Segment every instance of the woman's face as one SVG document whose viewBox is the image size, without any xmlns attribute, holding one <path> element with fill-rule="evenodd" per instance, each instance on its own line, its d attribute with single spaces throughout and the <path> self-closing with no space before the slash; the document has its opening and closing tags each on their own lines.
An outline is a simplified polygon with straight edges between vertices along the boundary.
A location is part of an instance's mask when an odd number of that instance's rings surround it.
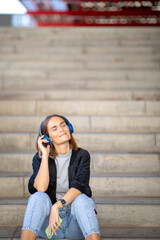
<svg viewBox="0 0 160 240">
<path fill-rule="evenodd" d="M 57 145 L 64 143 L 70 140 L 71 138 L 70 132 L 68 127 L 64 119 L 60 117 L 56 116 L 52 117 L 48 122 L 47 129 L 48 129 L 49 137 L 54 145 L 56 144 Z"/>
</svg>

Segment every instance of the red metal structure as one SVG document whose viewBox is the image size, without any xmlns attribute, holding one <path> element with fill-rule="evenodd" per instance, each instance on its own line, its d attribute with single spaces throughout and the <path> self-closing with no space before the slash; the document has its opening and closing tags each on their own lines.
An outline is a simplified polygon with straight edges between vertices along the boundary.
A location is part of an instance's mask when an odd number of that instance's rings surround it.
<svg viewBox="0 0 160 240">
<path fill-rule="evenodd" d="M 84 0 L 58 0 L 20 0 L 23 5 L 28 9 L 27 13 L 34 17 L 36 19 L 37 25 L 41 27 L 52 26 L 115 26 L 160 26 L 160 1 L 116 1 L 118 0 L 106 1 L 94 0 L 90 1 Z"/>
</svg>

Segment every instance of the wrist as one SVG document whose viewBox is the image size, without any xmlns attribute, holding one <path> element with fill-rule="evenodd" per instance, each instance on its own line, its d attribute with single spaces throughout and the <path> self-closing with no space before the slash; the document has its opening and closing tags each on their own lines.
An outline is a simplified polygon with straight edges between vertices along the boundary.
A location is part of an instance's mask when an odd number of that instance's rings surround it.
<svg viewBox="0 0 160 240">
<path fill-rule="evenodd" d="M 42 157 L 48 159 L 48 153 L 46 152 L 44 152 L 46 153 L 42 152 Z"/>
<path fill-rule="evenodd" d="M 54 207 L 58 209 L 63 207 L 63 206 L 60 201 L 58 201 L 52 206 L 56 206 Z"/>
<path fill-rule="evenodd" d="M 59 202 L 61 206 L 61 208 L 65 206 L 66 206 L 66 201 L 63 199 L 58 199 L 57 203 L 58 202 Z"/>
</svg>

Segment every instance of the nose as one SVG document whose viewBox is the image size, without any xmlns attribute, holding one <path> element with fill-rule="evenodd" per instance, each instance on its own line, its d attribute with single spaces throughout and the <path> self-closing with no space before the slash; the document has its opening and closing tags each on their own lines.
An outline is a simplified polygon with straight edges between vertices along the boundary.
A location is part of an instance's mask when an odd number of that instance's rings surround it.
<svg viewBox="0 0 160 240">
<path fill-rule="evenodd" d="M 59 126 L 58 129 L 59 132 L 63 131 L 63 127 Z"/>
</svg>

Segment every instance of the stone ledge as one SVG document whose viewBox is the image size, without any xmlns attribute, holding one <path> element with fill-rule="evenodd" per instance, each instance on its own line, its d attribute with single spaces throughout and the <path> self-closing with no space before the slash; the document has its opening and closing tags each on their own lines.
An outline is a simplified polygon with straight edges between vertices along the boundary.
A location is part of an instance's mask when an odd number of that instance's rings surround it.
<svg viewBox="0 0 160 240">
<path fill-rule="evenodd" d="M 152 203 L 152 198 L 150 198 L 151 203 L 148 198 L 108 198 L 104 198 L 104 203 L 102 202 L 102 198 L 99 197 L 99 203 L 97 203 L 97 199 L 95 199 L 96 207 L 98 214 L 99 224 L 101 228 L 110 227 L 140 227 L 138 226 L 145 227 L 160 227 L 160 203 L 159 198 L 153 198 L 153 204 Z M 22 224 L 27 203 L 27 199 L 21 198 L 5 198 L 0 200 L 0 209 L 1 213 L 0 226 L 3 227 L 13 227 Z M 159 202 L 157 203 L 154 204 L 154 201 Z M 10 213 L 8 216 L 8 211 Z M 18 216 L 17 214 L 18 211 Z"/>
<path fill-rule="evenodd" d="M 8 71 L 13 70 L 21 69 L 30 71 L 31 70 L 39 69 L 44 70 L 56 70 L 60 69 L 64 71 L 71 70 L 75 70 L 76 68 L 77 72 L 79 69 L 83 71 L 84 69 L 89 70 L 94 69 L 92 70 L 97 70 L 101 69 L 103 71 L 107 69 L 110 70 L 141 70 L 145 69 L 149 70 L 158 70 L 159 68 L 159 64 L 160 63 L 151 61 L 149 62 L 145 62 L 139 61 L 141 62 L 134 61 L 136 62 L 131 62 L 125 61 L 127 62 L 117 60 L 109 62 L 99 62 L 92 60 L 94 61 L 80 61 L 72 60 L 65 62 L 67 61 L 55 61 L 51 62 L 39 60 L 35 61 L 31 61 L 25 60 L 27 61 L 13 61 L 15 62 L 4 61 L 0 62 L 0 68 L 1 70 L 5 69 L 4 70 L 8 69 Z"/>
<path fill-rule="evenodd" d="M 122 152 L 127 152 L 127 153 L 131 152 L 136 153 L 141 152 L 145 153 L 152 152 L 157 153 L 160 149 L 159 142 L 156 143 L 155 140 L 156 134 L 154 133 L 98 133 L 75 133 L 74 136 L 78 145 L 85 149 L 88 149 L 88 151 L 101 151 Z M 27 151 L 25 152 L 35 151 L 35 143 L 37 138 L 37 134 L 27 133 L 1 133 L 0 144 L 0 148 L 1 152 L 22 152 Z"/>
<path fill-rule="evenodd" d="M 1 115 L 11 115 L 16 116 L 20 115 L 27 116 L 25 115 L 32 116 L 44 116 L 53 113 L 53 105 L 54 107 L 54 112 L 65 115 L 82 116 L 118 116 L 122 117 L 126 116 L 130 117 L 135 116 L 133 117 L 143 116 L 141 117 L 148 116 L 160 116 L 160 101 L 151 101 L 119 100 L 111 101 L 113 100 L 64 100 L 27 100 L 0 100 L 0 107 Z"/>
<path fill-rule="evenodd" d="M 41 54 L 41 56 L 40 60 L 43 61 L 53 62 L 53 63 L 57 61 L 80 61 L 89 62 L 93 61 L 98 62 L 113 62 L 119 60 L 117 61 L 127 62 L 127 61 L 131 62 L 135 62 L 139 63 L 144 62 L 158 62 L 160 59 L 160 57 L 158 53 L 149 54 L 151 53 L 146 53 L 145 56 L 143 54 L 139 55 L 137 60 L 137 55 L 136 53 L 132 53 L 128 54 L 122 52 L 118 54 L 118 59 L 116 53 L 109 53 L 105 55 L 89 55 L 81 53 L 79 55 L 71 54 L 59 54 L 49 55 Z M 6 54 L 5 53 L 1 53 L 0 58 L 0 60 L 9 62 L 18 61 L 30 61 L 37 61 L 37 55 L 29 53 L 21 54 L 10 53 Z M 0 41 L 1 43 L 1 38 Z"/>
<path fill-rule="evenodd" d="M 0 90 L 0 99 L 3 100 L 156 100 L 160 100 L 160 93 L 159 89 L 134 90 L 128 89 L 105 89 L 107 90 L 101 89 L 87 89 L 89 90 L 83 89 L 74 89 L 74 91 L 70 89 L 59 89 L 59 88 L 51 90 L 44 90 L 40 89 L 38 90 L 31 88 L 33 89 L 19 89 L 18 91 L 14 89 L 6 89 Z M 2 81 L 0 81 L 0 84 L 2 84 Z M 2 88 L 2 85 L 0 85 L 0 88 Z"/>
<path fill-rule="evenodd" d="M 147 133 L 160 132 L 160 116 L 103 116 L 89 116 L 66 116 L 72 123 L 77 133 L 84 132 L 91 132 L 95 133 L 97 132 L 100 134 L 105 132 L 107 133 L 111 132 L 114 133 L 118 132 L 122 132 L 126 133 L 131 132 Z M 33 133 L 31 132 L 37 133 L 39 129 L 40 122 L 46 117 L 42 116 L 14 116 L 12 115 L 8 117 L 8 115 L 4 115 L 0 117 L 0 132 L 4 132 L 9 133 L 9 132 L 20 133 L 20 132 Z"/>
<path fill-rule="evenodd" d="M 104 240 L 145 240 L 147 237 L 147 240 L 156 240 L 160 235 L 160 228 L 140 228 L 142 227 L 136 228 L 117 228 L 119 227 L 109 228 L 108 227 L 100 229 L 102 238 Z M 21 227 L 9 228 L 10 227 L 2 228 L 1 226 L 0 231 L 0 240 L 18 240 L 20 239 Z M 42 238 L 37 238 L 37 240 L 42 240 Z"/>
<path fill-rule="evenodd" d="M 103 152 L 99 153 L 92 151 L 94 152 L 90 152 L 91 156 L 91 172 L 94 173 L 94 172 L 118 174 L 123 173 L 141 173 L 143 168 L 143 173 L 159 173 L 160 171 L 159 158 L 158 160 L 159 155 L 157 154 L 138 154 L 130 153 L 132 154 L 120 153 L 111 153 Z M 1 173 L 14 172 L 18 173 L 21 172 L 26 172 L 31 173 L 32 171 L 32 160 L 35 153 L 35 151 L 33 152 L 12 153 L 14 152 L 8 153 L 0 153 L 0 171 Z"/>
<path fill-rule="evenodd" d="M 125 205 L 135 205 L 139 206 L 144 205 L 144 206 L 151 205 L 160 206 L 160 197 L 117 197 L 108 197 L 101 196 L 97 197 L 93 197 L 95 204 L 104 205 L 120 205 L 118 206 Z M 27 204 L 28 198 L 24 198 L 18 197 L 20 198 L 0 198 L 0 205 L 8 205 L 12 206 L 17 205 L 22 205 L 22 206 Z"/>
<path fill-rule="evenodd" d="M 41 69 L 37 70 L 38 69 L 32 69 L 32 71 L 29 71 L 25 69 L 13 69 L 7 70 L 3 69 L 2 74 L 3 74 L 3 78 L 7 81 L 9 79 L 19 80 L 23 79 L 25 80 L 34 79 L 42 79 L 40 80 L 49 79 L 49 80 L 56 79 L 62 79 L 67 80 L 71 78 L 71 77 L 76 80 L 85 79 L 108 79 L 117 80 L 117 81 L 121 79 L 138 80 L 146 79 L 151 81 L 151 79 L 158 80 L 159 80 L 159 70 L 127 70 L 121 69 L 123 70 L 115 69 L 117 70 L 112 69 L 106 70 L 102 69 L 92 70 L 87 70 L 83 69 L 73 70 L 68 69 L 64 71 L 58 70 L 45 70 Z"/>
<path fill-rule="evenodd" d="M 114 197 L 119 196 L 128 197 L 132 196 L 133 197 L 160 197 L 160 174 L 157 173 L 153 174 L 145 174 L 141 173 L 137 174 L 131 173 L 133 174 L 117 174 L 119 173 L 111 174 L 113 173 L 107 174 L 101 174 L 97 174 L 91 175 L 90 184 L 93 191 L 93 196 L 109 196 Z M 28 184 L 29 176 L 32 174 L 26 173 L 28 174 L 22 173 L 0 173 L 0 191 L 1 197 L 22 197 L 29 196 L 28 189 Z M 19 187 L 17 191 L 17 186 Z"/>
<path fill-rule="evenodd" d="M 52 90 L 57 89 L 68 89 L 72 90 L 79 89 L 95 89 L 93 90 L 100 89 L 107 89 L 105 90 L 111 89 L 118 90 L 124 89 L 128 90 L 130 89 L 135 90 L 139 89 L 143 90 L 156 89 L 160 87 L 160 83 L 159 79 L 156 79 L 152 78 L 152 81 L 142 76 L 145 80 L 146 81 L 139 81 L 135 79 L 131 79 L 129 80 L 124 78 L 124 77 L 116 81 L 110 78 L 105 77 L 100 79 L 95 76 L 95 77 L 91 79 L 84 78 L 74 79 L 71 75 L 70 79 L 67 79 L 67 84 L 65 78 L 58 79 L 58 78 L 47 79 L 47 78 L 42 79 L 30 77 L 27 81 L 23 79 L 23 75 L 20 79 L 15 78 L 12 76 L 2 83 L 2 78 L 1 80 L 1 84 L 3 87 L 3 89 L 14 89 L 18 90 L 23 89 L 45 90 L 52 89 Z M 46 83 L 47 80 L 47 85 Z"/>
</svg>

